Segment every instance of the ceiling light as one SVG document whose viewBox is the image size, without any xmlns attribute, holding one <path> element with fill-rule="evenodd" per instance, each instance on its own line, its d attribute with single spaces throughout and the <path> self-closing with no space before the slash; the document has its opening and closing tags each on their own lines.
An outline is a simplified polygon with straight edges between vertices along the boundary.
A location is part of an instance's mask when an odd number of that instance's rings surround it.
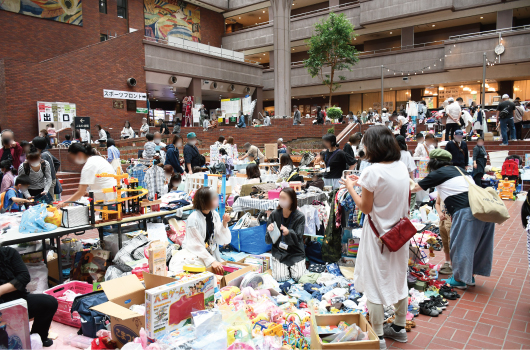
<svg viewBox="0 0 530 350">
<path fill-rule="evenodd" d="M 392 88 L 389 89 L 392 90 Z"/>
<path fill-rule="evenodd" d="M 296 50 L 294 49 L 293 47 L 292 51 Z"/>
<path fill-rule="evenodd" d="M 264 56 L 267 54 L 263 53 L 263 57 Z"/>
<path fill-rule="evenodd" d="M 489 88 L 489 84 L 486 83 L 485 86 L 487 88 Z"/>
<path fill-rule="evenodd" d="M 441 87 L 441 86 L 437 89 L 440 90 L 444 90 L 444 87 Z"/>
<path fill-rule="evenodd" d="M 259 24 L 257 23 L 256 21 L 255 25 Z"/>
<path fill-rule="evenodd" d="M 265 10 L 263 10 L 263 13 L 265 13 Z"/>
<path fill-rule="evenodd" d="M 261 19 L 261 17 L 258 18 Z"/>
<path fill-rule="evenodd" d="M 460 88 L 463 88 L 463 85 L 461 85 Z"/>
<path fill-rule="evenodd" d="M 432 26 L 433 27 L 435 27 L 434 23 Z"/>
<path fill-rule="evenodd" d="M 241 19 L 241 17 L 238 18 Z"/>
<path fill-rule="evenodd" d="M 487 89 L 489 90 L 487 91 L 494 92 L 495 92 L 495 89 L 492 87 L 491 87 Z"/>
<path fill-rule="evenodd" d="M 479 83 L 480 83 L 480 81 L 476 81 Z"/>
<path fill-rule="evenodd" d="M 483 19 L 485 17 L 481 16 L 480 19 Z"/>
<path fill-rule="evenodd" d="M 392 32 L 389 33 L 392 34 Z"/>
<path fill-rule="evenodd" d="M 473 90 L 472 92 L 471 90 L 471 94 L 477 94 L 477 91 Z"/>
<path fill-rule="evenodd" d="M 464 86 L 463 91 L 469 91 L 472 90 L 468 87 L 465 87 Z"/>
<path fill-rule="evenodd" d="M 354 38 L 354 41 L 356 41 L 356 38 Z"/>
<path fill-rule="evenodd" d="M 433 96 L 438 96 L 438 94 L 436 93 L 434 93 Z"/>
</svg>

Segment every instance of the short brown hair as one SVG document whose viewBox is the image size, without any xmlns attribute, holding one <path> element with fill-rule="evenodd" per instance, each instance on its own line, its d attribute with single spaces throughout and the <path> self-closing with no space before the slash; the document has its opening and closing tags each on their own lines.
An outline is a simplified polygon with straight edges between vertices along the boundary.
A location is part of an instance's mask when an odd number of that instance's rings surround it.
<svg viewBox="0 0 530 350">
<path fill-rule="evenodd" d="M 426 141 L 427 139 L 431 139 L 435 140 L 435 136 L 433 134 L 429 133 L 425 136 Z"/>
<path fill-rule="evenodd" d="M 232 145 L 234 144 L 234 140 L 232 136 L 229 136 L 227 139 L 227 143 Z"/>
<path fill-rule="evenodd" d="M 396 139 L 392 133 L 387 127 L 381 126 L 371 126 L 366 132 L 363 138 L 363 143 L 365 146 L 366 160 L 371 163 L 376 163 L 394 161 L 399 161 L 401 157 L 400 148 Z"/>
<path fill-rule="evenodd" d="M 171 144 L 176 145 L 176 143 L 179 141 L 177 140 L 182 140 L 182 137 L 179 135 L 174 135 L 172 139 L 172 140 Z"/>
<path fill-rule="evenodd" d="M 291 201 L 291 207 L 289 208 L 291 212 L 294 212 L 296 210 L 297 210 L 298 205 L 297 204 L 297 196 L 295 190 L 290 187 L 285 187 L 280 191 L 285 193 L 290 197 Z M 278 208 L 278 209 L 282 209 L 279 205 Z"/>
<path fill-rule="evenodd" d="M 201 187 L 195 194 L 193 200 L 193 208 L 197 210 L 203 211 L 204 210 L 210 210 L 210 206 L 213 199 L 212 197 L 212 193 L 210 189 L 210 187 Z"/>
</svg>

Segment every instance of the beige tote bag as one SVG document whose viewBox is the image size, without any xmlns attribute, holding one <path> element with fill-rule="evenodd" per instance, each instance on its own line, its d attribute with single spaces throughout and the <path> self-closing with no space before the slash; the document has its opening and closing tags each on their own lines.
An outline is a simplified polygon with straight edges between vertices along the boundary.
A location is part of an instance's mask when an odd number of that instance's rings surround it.
<svg viewBox="0 0 530 350">
<path fill-rule="evenodd" d="M 493 222 L 499 224 L 501 224 L 510 218 L 507 208 L 497 193 L 492 187 L 484 188 L 478 186 L 470 181 L 468 177 L 463 174 L 459 167 L 455 167 L 469 183 L 468 196 L 471 210 L 474 217 L 484 222 Z"/>
</svg>

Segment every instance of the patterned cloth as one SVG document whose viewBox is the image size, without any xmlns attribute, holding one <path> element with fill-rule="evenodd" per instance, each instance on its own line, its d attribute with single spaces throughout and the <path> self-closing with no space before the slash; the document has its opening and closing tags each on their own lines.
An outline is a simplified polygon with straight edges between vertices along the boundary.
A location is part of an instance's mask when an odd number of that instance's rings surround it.
<svg viewBox="0 0 530 350">
<path fill-rule="evenodd" d="M 147 166 L 140 164 L 137 165 L 128 167 L 127 172 L 130 176 L 138 179 L 138 185 L 141 187 L 146 188 L 146 184 L 144 180 L 146 169 L 147 171 Z"/>
<path fill-rule="evenodd" d="M 165 179 L 165 175 L 164 171 L 161 167 L 157 166 L 152 166 L 145 172 L 145 176 L 144 180 L 146 184 L 146 187 L 149 192 L 147 196 L 150 200 L 154 198 L 155 193 L 159 194 L 159 198 L 167 192 L 167 186 L 164 186 Z"/>
<path fill-rule="evenodd" d="M 278 199 L 272 199 L 274 200 L 251 198 L 250 196 L 243 196 L 245 197 L 240 197 L 234 202 L 233 207 L 233 211 L 243 211 L 252 209 L 256 209 L 264 211 L 267 210 L 273 210 L 277 208 L 279 203 Z M 323 193 L 313 193 L 309 194 L 301 194 L 297 196 L 298 200 L 298 207 L 311 204 L 315 200 L 327 200 L 327 194 Z"/>
<path fill-rule="evenodd" d="M 110 161 L 111 163 L 113 159 L 120 159 L 120 151 L 115 146 L 111 146 L 107 148 L 107 154 L 109 163 Z"/>
</svg>

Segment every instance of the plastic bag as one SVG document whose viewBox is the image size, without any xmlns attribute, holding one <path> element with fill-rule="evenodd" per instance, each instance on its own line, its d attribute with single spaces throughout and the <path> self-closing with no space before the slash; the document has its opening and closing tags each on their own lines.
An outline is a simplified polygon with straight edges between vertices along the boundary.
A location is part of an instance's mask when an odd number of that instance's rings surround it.
<svg viewBox="0 0 530 350">
<path fill-rule="evenodd" d="M 41 205 L 36 205 L 23 212 L 21 222 L 19 228 L 19 233 L 35 233 L 46 232 L 51 231 L 57 228 L 57 226 L 46 222 L 44 220 L 47 216 L 46 204 L 39 204 Z"/>
<path fill-rule="evenodd" d="M 169 219 L 170 231 L 168 231 L 168 238 L 174 243 L 180 245 L 178 246 L 182 246 L 186 231 L 186 225 L 185 221 L 177 221 L 176 219 L 172 218 L 173 219 Z"/>
<path fill-rule="evenodd" d="M 234 226 L 229 228 L 232 237 L 230 245 L 238 252 L 245 252 L 251 254 L 255 254 L 259 255 L 271 250 L 272 245 L 266 244 L 265 241 L 266 230 L 267 224 L 263 223 L 262 225 L 254 227 L 250 227 L 241 229 L 234 229 Z"/>
<path fill-rule="evenodd" d="M 30 275 L 31 279 L 30 283 L 28 283 L 26 287 L 27 291 L 33 294 L 40 294 L 44 292 L 44 291 L 48 289 L 48 269 L 44 263 L 40 262 L 41 263 L 30 263 L 26 264 L 28 271 Z"/>
<path fill-rule="evenodd" d="M 212 310 L 210 311 L 202 310 L 200 311 L 192 312 L 193 322 L 195 326 L 195 332 L 196 340 L 192 345 L 193 349 L 213 349 L 225 350 L 227 347 L 227 324 L 222 321 L 222 313 L 218 310 Z M 242 316 L 246 316 L 243 311 Z"/>
<path fill-rule="evenodd" d="M 40 335 L 39 335 L 35 333 L 30 335 L 31 347 L 32 350 L 38 350 L 43 349 L 43 344 Z"/>
<path fill-rule="evenodd" d="M 48 223 L 52 224 L 56 226 L 60 226 L 62 217 L 62 213 L 56 208 L 50 205 L 47 209 L 47 215 L 44 220 L 47 224 Z"/>
</svg>

